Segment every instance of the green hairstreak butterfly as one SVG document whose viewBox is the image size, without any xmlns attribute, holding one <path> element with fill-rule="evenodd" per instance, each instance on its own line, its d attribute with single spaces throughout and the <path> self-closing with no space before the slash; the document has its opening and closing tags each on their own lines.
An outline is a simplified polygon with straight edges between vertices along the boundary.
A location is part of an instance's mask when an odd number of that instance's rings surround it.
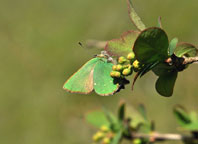
<svg viewBox="0 0 198 144">
<path fill-rule="evenodd" d="M 99 95 L 104 96 L 113 95 L 119 88 L 119 84 L 115 83 L 114 84 L 114 80 L 110 75 L 110 71 L 111 73 L 113 64 L 112 62 L 112 58 L 107 55 L 106 52 L 102 51 L 100 55 L 97 55 L 86 63 L 75 73 L 66 81 L 63 87 L 66 91 L 73 93 L 88 94 L 92 92 L 93 90 Z"/>
</svg>

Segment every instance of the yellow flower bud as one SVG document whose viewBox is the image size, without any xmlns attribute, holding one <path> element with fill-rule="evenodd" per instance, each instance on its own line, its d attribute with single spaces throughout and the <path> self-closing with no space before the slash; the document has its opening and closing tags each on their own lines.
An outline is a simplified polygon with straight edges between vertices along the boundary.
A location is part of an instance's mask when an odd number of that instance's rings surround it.
<svg viewBox="0 0 198 144">
<path fill-rule="evenodd" d="M 111 71 L 110 75 L 112 78 L 116 77 L 116 75 L 117 71 Z"/>
<path fill-rule="evenodd" d="M 103 132 L 99 131 L 94 135 L 93 136 L 92 138 L 94 142 L 96 142 L 103 138 L 105 134 Z"/>
<path fill-rule="evenodd" d="M 118 63 L 122 64 L 126 62 L 126 58 L 122 56 L 120 58 L 119 56 Z"/>
<path fill-rule="evenodd" d="M 116 66 L 116 70 L 118 71 L 122 71 L 123 70 L 123 66 L 119 64 Z"/>
<path fill-rule="evenodd" d="M 135 58 L 135 54 L 132 52 L 131 52 L 127 55 L 127 59 L 130 60 L 134 59 Z"/>
<path fill-rule="evenodd" d="M 115 72 L 115 76 L 116 78 L 120 78 L 121 77 L 121 73 L 119 72 Z"/>
<path fill-rule="evenodd" d="M 97 142 L 99 139 L 97 135 L 96 134 L 94 135 L 93 136 L 92 138 L 94 142 Z"/>
<path fill-rule="evenodd" d="M 133 140 L 133 144 L 141 144 L 141 139 L 138 138 Z"/>
<path fill-rule="evenodd" d="M 133 63 L 133 67 L 135 68 L 139 68 L 140 65 L 138 60 L 135 60 Z"/>
<path fill-rule="evenodd" d="M 110 144 L 111 141 L 110 138 L 106 137 L 103 139 L 103 144 Z"/>
<path fill-rule="evenodd" d="M 131 64 L 125 64 L 127 65 L 123 65 L 123 69 L 128 68 L 132 67 L 131 66 Z"/>
<path fill-rule="evenodd" d="M 107 127 L 108 126 L 102 125 L 100 129 L 100 130 L 104 132 L 108 132 L 109 130 L 109 128 Z"/>
<path fill-rule="evenodd" d="M 117 65 L 113 65 L 112 68 L 113 71 L 116 71 Z"/>
<path fill-rule="evenodd" d="M 100 138 L 103 138 L 104 137 L 104 133 L 100 131 L 95 134 Z"/>
<path fill-rule="evenodd" d="M 129 68 L 127 68 L 123 70 L 122 73 L 124 76 L 127 76 L 131 74 L 131 69 Z"/>
</svg>

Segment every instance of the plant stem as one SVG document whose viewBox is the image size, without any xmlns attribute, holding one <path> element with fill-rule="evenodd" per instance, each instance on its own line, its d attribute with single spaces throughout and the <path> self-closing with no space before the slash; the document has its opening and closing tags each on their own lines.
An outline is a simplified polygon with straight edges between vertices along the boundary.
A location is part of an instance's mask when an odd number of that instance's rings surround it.
<svg viewBox="0 0 198 144">
<path fill-rule="evenodd" d="M 131 137 L 132 139 L 136 138 L 145 139 L 149 139 L 151 143 L 152 142 L 161 141 L 174 140 L 176 141 L 181 140 L 185 140 L 194 139 L 192 138 L 194 137 L 185 135 L 177 134 L 163 134 L 156 132 L 152 132 L 154 133 L 146 134 L 138 133 L 134 133 L 130 134 L 133 136 Z"/>
<path fill-rule="evenodd" d="M 187 64 L 191 64 L 197 62 L 198 62 L 198 57 L 190 57 L 186 58 L 188 57 L 183 57 L 184 59 L 183 63 L 184 65 Z"/>
</svg>

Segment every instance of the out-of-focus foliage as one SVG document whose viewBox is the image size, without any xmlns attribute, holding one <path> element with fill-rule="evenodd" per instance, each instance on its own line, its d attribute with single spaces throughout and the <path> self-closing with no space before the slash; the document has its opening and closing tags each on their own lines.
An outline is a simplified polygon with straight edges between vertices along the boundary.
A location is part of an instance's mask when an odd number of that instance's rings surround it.
<svg viewBox="0 0 198 144">
<path fill-rule="evenodd" d="M 157 128 L 164 132 L 173 132 L 177 126 L 170 109 L 167 108 L 179 103 L 194 109 L 198 109 L 197 103 L 198 99 L 197 94 L 197 86 L 196 75 L 198 71 L 197 65 L 193 65 L 190 69 L 180 74 L 174 95 L 169 99 L 164 100 L 164 98 L 158 96 L 155 91 L 154 86 L 155 77 L 150 73 L 136 84 L 136 89 L 131 93 L 130 86 L 127 86 L 127 90 L 120 93 L 114 97 L 100 97 L 93 94 L 85 96 L 66 93 L 62 89 L 62 85 L 67 78 L 94 55 L 100 52 L 97 50 L 81 48 L 78 44 L 79 41 L 83 42 L 89 38 L 103 40 L 118 38 L 125 30 L 135 29 L 130 22 L 127 13 L 126 1 L 104 0 L 97 1 L 89 0 L 78 0 L 74 1 L 64 0 L 19 0 L 15 1 L 11 0 L 0 0 L 0 63 L 1 67 L 0 76 L 1 81 L 0 102 L 0 143 L 9 144 L 80 144 L 84 144 L 91 143 L 91 139 L 94 129 L 89 127 L 83 121 L 83 114 L 90 110 L 100 107 L 101 103 L 110 109 L 114 110 L 120 98 L 123 97 L 133 104 L 144 102 L 150 116 L 159 122 Z M 196 12 L 198 8 L 197 1 L 171 0 L 162 1 L 156 0 L 135 0 L 133 2 L 137 12 L 148 26 L 153 26 L 159 16 L 162 16 L 163 27 L 168 33 L 170 38 L 177 36 L 180 40 L 184 40 L 197 45 L 197 35 L 198 13 Z"/>
</svg>

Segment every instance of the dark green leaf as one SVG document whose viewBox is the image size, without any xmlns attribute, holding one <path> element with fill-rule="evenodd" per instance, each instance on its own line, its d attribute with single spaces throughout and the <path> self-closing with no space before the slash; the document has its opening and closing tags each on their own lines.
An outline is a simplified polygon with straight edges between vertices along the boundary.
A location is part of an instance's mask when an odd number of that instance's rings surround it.
<svg viewBox="0 0 198 144">
<path fill-rule="evenodd" d="M 126 103 L 122 102 L 119 107 L 118 112 L 118 119 L 119 121 L 123 121 L 125 117 L 125 104 Z"/>
<path fill-rule="evenodd" d="M 153 28 L 149 28 L 141 32 L 136 41 L 135 42 L 133 50 L 137 59 L 140 63 L 147 64 L 158 61 L 164 61 L 168 56 L 168 47 L 169 45 L 168 38 L 164 30 L 161 29 L 156 27 L 151 27 Z"/>
<path fill-rule="evenodd" d="M 190 124 L 191 122 L 190 116 L 189 115 L 185 108 L 179 105 L 178 105 L 176 106 L 175 106 L 173 110 L 174 114 L 177 119 L 177 120 L 181 126 L 183 126 L 187 124 Z"/>
<path fill-rule="evenodd" d="M 155 62 L 152 62 L 154 63 L 148 64 L 146 65 L 141 72 L 140 78 L 141 77 L 152 69 L 159 64 L 159 61 Z"/>
<path fill-rule="evenodd" d="M 193 57 L 197 56 L 198 52 L 197 48 L 193 45 L 188 43 L 179 43 L 176 48 L 174 52 L 174 54 L 178 57 L 186 56 L 187 57 Z"/>
<path fill-rule="evenodd" d="M 126 56 L 133 50 L 131 50 L 137 37 L 138 37 L 139 33 L 138 31 L 129 31 L 124 33 L 123 33 L 119 39 L 115 39 L 108 41 L 105 47 L 105 49 L 109 55 L 118 57 L 121 56 Z"/>
<path fill-rule="evenodd" d="M 105 108 L 103 108 L 103 109 L 105 116 L 110 124 L 114 124 L 117 123 L 117 120 L 115 116 L 113 115 L 115 114 L 113 114 Z"/>
<path fill-rule="evenodd" d="M 91 112 L 86 115 L 86 121 L 95 126 L 99 128 L 103 125 L 108 126 L 109 128 L 110 124 L 106 117 L 104 113 L 100 111 L 93 111 L 95 112 Z"/>
<path fill-rule="evenodd" d="M 164 75 L 165 74 L 169 72 L 174 70 L 176 68 L 174 66 L 170 66 L 168 63 L 162 62 L 163 63 L 159 63 L 159 64 L 151 70 L 158 76 Z"/>
<path fill-rule="evenodd" d="M 171 40 L 169 44 L 169 55 L 171 56 L 174 52 L 178 42 L 178 38 L 175 38 Z"/>
<path fill-rule="evenodd" d="M 142 22 L 140 17 L 138 15 L 133 7 L 132 0 L 127 0 L 128 8 L 129 16 L 134 25 L 141 31 L 145 29 L 146 27 L 143 22 Z"/>
<path fill-rule="evenodd" d="M 163 96 L 170 97 L 168 96 L 172 96 L 174 87 L 178 72 L 176 71 L 172 71 L 174 72 L 170 72 L 166 74 L 159 76 L 159 77 L 157 81 L 155 87 L 156 85 L 156 89 L 159 94 Z"/>
</svg>

